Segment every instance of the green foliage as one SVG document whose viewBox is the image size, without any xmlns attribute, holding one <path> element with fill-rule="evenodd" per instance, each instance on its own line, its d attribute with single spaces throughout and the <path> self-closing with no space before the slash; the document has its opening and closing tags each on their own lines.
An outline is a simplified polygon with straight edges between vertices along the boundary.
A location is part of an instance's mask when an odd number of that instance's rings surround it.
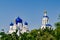
<svg viewBox="0 0 60 40">
<path fill-rule="evenodd" d="M 46 29 L 43 30 L 41 29 L 36 29 L 32 30 L 28 33 L 24 33 L 19 35 L 21 36 L 17 36 L 17 33 L 16 35 L 17 31 L 16 32 L 15 34 L 15 32 L 11 34 L 5 34 L 4 32 L 0 32 L 1 38 L 0 36 L 0 40 L 60 40 L 60 22 L 56 22 L 58 23 L 55 23 L 55 27 L 57 28 L 53 29 L 47 27 Z"/>
<path fill-rule="evenodd" d="M 60 22 L 56 22 L 58 23 L 55 23 L 56 31 L 55 29 L 56 33 L 55 31 L 56 35 L 57 40 L 60 40 Z"/>
</svg>

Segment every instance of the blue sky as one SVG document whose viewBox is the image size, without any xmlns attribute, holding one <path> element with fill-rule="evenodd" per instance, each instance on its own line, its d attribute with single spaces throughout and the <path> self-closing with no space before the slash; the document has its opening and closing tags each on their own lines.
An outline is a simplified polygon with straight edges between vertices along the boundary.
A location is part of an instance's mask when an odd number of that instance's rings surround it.
<svg viewBox="0 0 60 40">
<path fill-rule="evenodd" d="M 19 17 L 23 19 L 23 22 L 27 21 L 29 25 L 29 30 L 41 28 L 40 27 L 43 15 L 44 9 L 48 10 L 47 11 L 47 15 L 48 15 L 50 19 L 49 20 L 51 25 L 54 25 L 54 23 L 60 20 L 57 20 L 57 18 L 60 13 L 60 0 L 0 0 L 0 30 L 3 29 L 6 31 L 10 30 L 9 29 L 9 24 L 12 22 L 14 22 L 14 19 L 19 16 Z"/>
</svg>

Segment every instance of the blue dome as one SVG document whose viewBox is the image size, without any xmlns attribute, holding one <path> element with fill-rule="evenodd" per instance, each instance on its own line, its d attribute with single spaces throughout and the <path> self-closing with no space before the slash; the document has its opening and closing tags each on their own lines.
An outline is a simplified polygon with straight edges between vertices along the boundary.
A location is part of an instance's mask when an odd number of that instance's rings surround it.
<svg viewBox="0 0 60 40">
<path fill-rule="evenodd" d="M 52 26 L 50 24 L 46 24 L 46 26 Z"/>
<path fill-rule="evenodd" d="M 11 22 L 10 25 L 11 26 L 15 25 Z"/>
<path fill-rule="evenodd" d="M 28 25 L 28 23 L 26 22 L 23 24 Z"/>
<path fill-rule="evenodd" d="M 47 16 L 42 16 L 48 18 L 50 17 Z"/>
<path fill-rule="evenodd" d="M 16 19 L 16 24 L 21 23 L 22 23 L 22 19 L 18 17 Z"/>
</svg>

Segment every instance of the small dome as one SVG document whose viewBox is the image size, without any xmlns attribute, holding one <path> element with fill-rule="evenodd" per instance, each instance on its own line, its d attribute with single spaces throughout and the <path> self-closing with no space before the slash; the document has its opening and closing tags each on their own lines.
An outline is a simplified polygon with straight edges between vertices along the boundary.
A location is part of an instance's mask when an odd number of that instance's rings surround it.
<svg viewBox="0 0 60 40">
<path fill-rule="evenodd" d="M 16 20 L 16 24 L 21 23 L 22 23 L 22 19 L 19 17 L 17 17 Z"/>
<path fill-rule="evenodd" d="M 26 22 L 23 24 L 28 25 L 28 23 Z"/>
<path fill-rule="evenodd" d="M 15 25 L 11 22 L 10 25 L 11 26 Z"/>
<path fill-rule="evenodd" d="M 48 18 L 50 17 L 47 16 L 42 16 Z"/>
<path fill-rule="evenodd" d="M 52 26 L 50 24 L 46 24 L 46 26 Z"/>
</svg>

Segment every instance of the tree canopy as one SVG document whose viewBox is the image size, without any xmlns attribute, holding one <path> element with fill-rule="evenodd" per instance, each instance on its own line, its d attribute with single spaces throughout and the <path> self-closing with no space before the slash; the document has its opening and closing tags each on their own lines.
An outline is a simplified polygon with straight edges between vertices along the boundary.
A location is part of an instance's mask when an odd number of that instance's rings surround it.
<svg viewBox="0 0 60 40">
<path fill-rule="evenodd" d="M 55 27 L 57 27 L 55 29 L 47 28 L 43 30 L 41 29 L 34 29 L 32 30 L 28 33 L 24 32 L 26 33 L 20 34 L 20 36 L 18 36 L 15 32 L 11 34 L 7 34 L 4 32 L 0 32 L 0 40 L 60 40 L 60 22 L 56 22 L 58 23 L 55 23 Z"/>
</svg>

